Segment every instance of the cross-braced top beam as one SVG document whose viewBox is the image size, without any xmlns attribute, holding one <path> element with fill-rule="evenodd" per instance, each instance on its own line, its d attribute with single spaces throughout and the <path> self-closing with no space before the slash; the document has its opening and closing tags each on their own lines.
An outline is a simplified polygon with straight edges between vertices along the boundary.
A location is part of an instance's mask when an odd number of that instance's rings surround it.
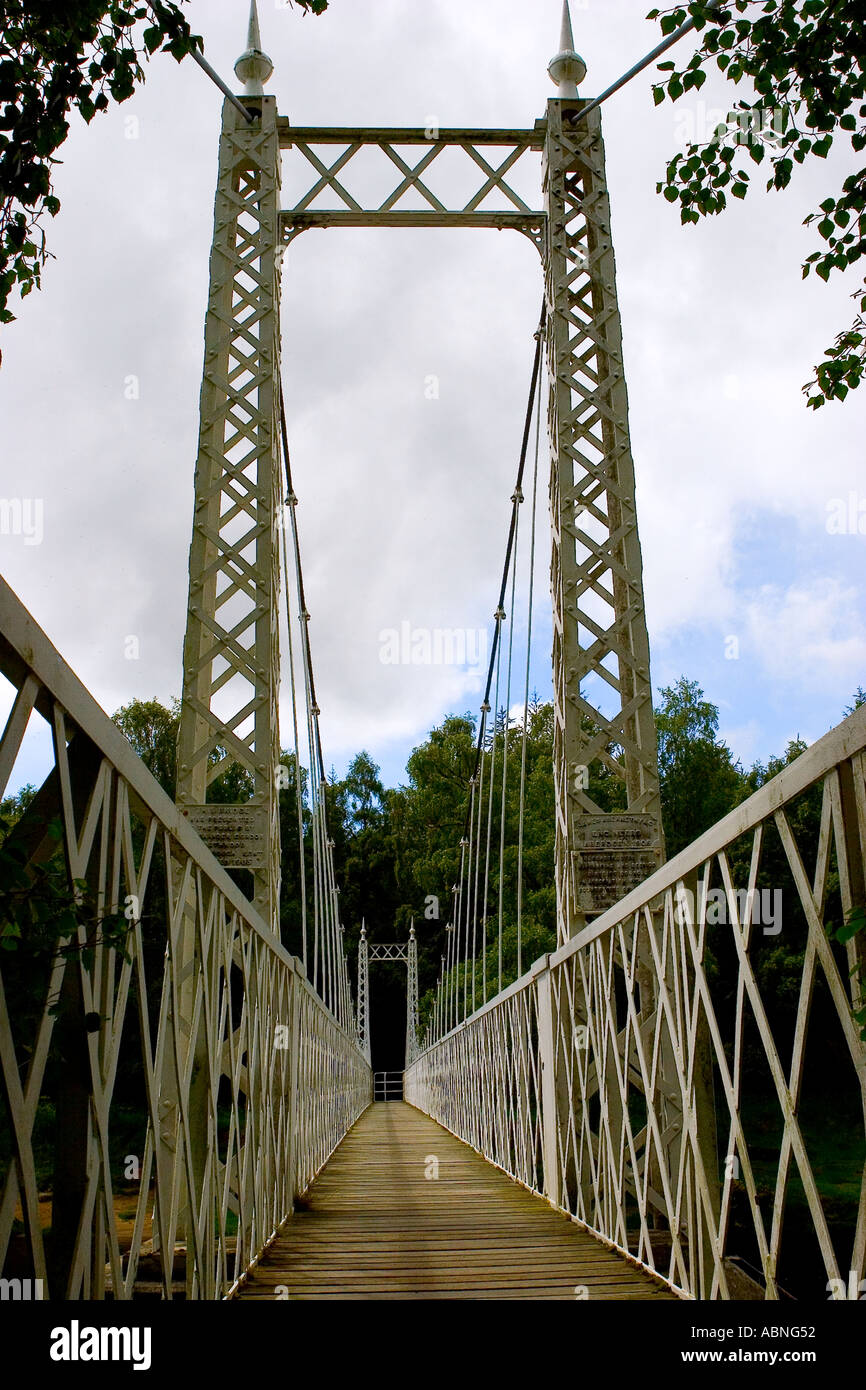
<svg viewBox="0 0 866 1390">
<path fill-rule="evenodd" d="M 515 229 L 530 237 L 540 249 L 544 212 L 530 206 L 513 186 L 513 172 L 526 155 L 543 149 L 543 122 L 533 128 L 496 130 L 417 128 L 388 129 L 296 127 L 283 120 L 279 123 L 280 145 L 292 152 L 292 173 L 305 189 L 281 215 L 282 235 L 286 243 L 310 227 L 347 226 L 453 226 Z M 358 154 L 369 156 L 371 149 L 381 154 L 380 164 L 392 172 L 393 185 L 383 200 L 375 202 L 350 188 L 350 178 L 359 167 Z M 472 175 L 476 183 L 467 199 L 449 197 L 444 186 L 433 186 L 442 164 L 442 155 L 451 148 L 464 154 L 463 171 Z"/>
</svg>

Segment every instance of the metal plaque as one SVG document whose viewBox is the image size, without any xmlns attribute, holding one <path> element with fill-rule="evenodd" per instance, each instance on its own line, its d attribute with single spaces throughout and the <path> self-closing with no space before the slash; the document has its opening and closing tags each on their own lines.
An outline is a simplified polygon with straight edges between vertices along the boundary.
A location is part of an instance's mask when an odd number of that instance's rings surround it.
<svg viewBox="0 0 866 1390">
<path fill-rule="evenodd" d="M 255 869 L 265 866 L 267 862 L 269 838 L 268 833 L 267 808 L 263 806 L 210 804 L 184 808 L 184 814 L 223 868 L 244 868 Z"/>
<path fill-rule="evenodd" d="M 657 822 L 652 815 L 625 812 L 596 815 L 581 815 L 575 818 L 573 859 L 578 908 L 588 914 L 598 914 L 607 910 L 636 888 L 659 867 Z"/>
</svg>

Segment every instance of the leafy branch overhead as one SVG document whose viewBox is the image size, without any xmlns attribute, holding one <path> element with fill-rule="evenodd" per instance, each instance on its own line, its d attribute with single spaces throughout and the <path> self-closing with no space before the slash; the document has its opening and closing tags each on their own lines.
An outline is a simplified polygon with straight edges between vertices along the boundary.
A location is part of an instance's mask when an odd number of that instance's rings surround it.
<svg viewBox="0 0 866 1390">
<path fill-rule="evenodd" d="M 180 61 L 196 41 L 177 5 L 155 0 L 143 4 L 82 0 L 59 4 L 38 0 L 0 0 L 0 323 L 15 318 L 7 304 L 14 288 L 24 297 L 39 285 L 47 254 L 44 218 L 57 215 L 61 203 L 51 188 L 57 151 L 68 137 L 70 112 L 75 108 L 88 124 L 96 113 L 130 97 L 143 77 L 142 61 L 160 47 Z"/>
<path fill-rule="evenodd" d="M 683 70 L 670 60 L 657 65 L 667 75 L 653 89 L 656 104 L 701 90 L 713 65 L 734 85 L 745 84 L 752 99 L 741 98 L 706 143 L 693 143 L 672 158 L 658 189 L 671 203 L 678 203 L 683 224 L 725 210 L 728 194 L 742 200 L 752 184 L 748 163 L 769 165 L 768 189 L 786 189 L 796 166 L 810 159 L 826 159 L 835 142 L 848 140 L 855 155 L 866 147 L 866 38 L 862 0 L 733 0 L 724 6 L 701 0 L 665 11 L 653 10 L 647 18 L 659 20 L 665 36 L 692 15 L 702 35 L 701 46 Z M 825 282 L 834 271 L 844 272 L 862 257 L 866 248 L 866 167 L 847 176 L 835 196 L 828 196 L 805 222 L 815 228 L 822 243 L 801 266 L 804 279 L 813 270 Z M 816 409 L 829 400 L 842 400 L 866 376 L 866 288 L 860 287 L 852 295 L 857 310 L 852 324 L 837 335 L 804 388 L 808 405 Z"/>
<path fill-rule="evenodd" d="M 56 152 L 68 138 L 70 113 L 75 109 L 87 123 L 114 103 L 126 101 L 144 79 L 143 63 L 157 51 L 169 53 L 179 62 L 194 48 L 203 49 L 202 39 L 192 34 L 180 4 L 165 0 L 7 0 L 0 0 L 0 324 L 15 319 L 8 305 L 14 291 L 24 297 L 41 284 L 41 273 L 47 258 L 45 218 L 57 216 L 61 203 L 52 189 Z M 293 0 L 299 9 L 321 14 L 327 7 L 327 0 Z"/>
</svg>

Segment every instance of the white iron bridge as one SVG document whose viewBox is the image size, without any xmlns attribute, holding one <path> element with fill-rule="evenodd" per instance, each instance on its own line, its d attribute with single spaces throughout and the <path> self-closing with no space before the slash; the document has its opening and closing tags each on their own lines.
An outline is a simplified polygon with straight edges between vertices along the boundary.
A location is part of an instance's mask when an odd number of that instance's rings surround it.
<svg viewBox="0 0 866 1390">
<path fill-rule="evenodd" d="M 4 1280 L 38 1280 L 51 1299 L 493 1298 L 702 1300 L 858 1297 L 866 1261 L 866 1045 L 863 1032 L 866 799 L 866 706 L 858 709 L 683 851 L 666 859 L 626 393 L 599 105 L 578 96 L 586 67 L 574 50 L 567 4 L 552 74 L 560 91 L 531 129 L 439 130 L 299 127 L 278 116 L 253 3 L 248 48 L 236 69 L 246 89 L 224 103 L 205 342 L 175 799 L 167 795 L 7 585 L 0 580 L 0 672 L 14 691 L 0 746 L 0 796 L 6 793 L 30 724 L 44 720 L 53 740 L 53 769 L 0 842 L 3 950 L 0 954 L 0 1263 Z M 280 368 L 279 288 L 297 237 L 324 226 L 461 226 L 518 231 L 540 263 L 541 313 L 511 519 L 440 974 L 419 1023 L 418 938 L 376 944 L 362 931 L 354 988 L 344 939 Z M 503 862 L 517 864 L 518 953 L 521 949 L 527 738 L 506 713 L 529 696 L 530 630 L 524 667 L 514 622 L 519 546 L 536 547 L 520 517 L 525 496 L 535 497 L 544 432 L 550 452 L 553 711 L 555 949 L 503 981 Z M 407 965 L 407 1028 L 403 1076 L 385 1077 L 373 1099 L 369 964 Z M 368 155 L 391 170 L 392 192 L 371 202 L 351 179 Z M 785 952 L 754 908 L 769 879 L 785 901 Z M 451 156 L 473 173 L 474 192 L 451 198 L 434 177 Z M 279 795 L 297 807 L 297 869 L 286 873 Z M 514 171 L 526 154 L 540 156 L 543 180 L 533 203 L 515 189 Z M 286 892 L 297 909 L 303 947 L 295 957 L 281 945 L 280 914 Z M 277 703 L 281 684 L 292 695 L 291 757 L 282 759 Z M 286 209 L 278 198 L 284 157 L 307 189 Z M 231 805 L 209 795 L 228 770 L 246 789 Z M 617 811 L 599 803 L 593 768 L 618 786 Z M 49 1178 L 44 1163 L 49 1095 L 57 1143 Z M 838 1179 L 821 1167 L 827 1132 L 839 1147 Z M 506 791 L 517 808 L 515 838 L 507 839 Z M 231 874 L 248 873 L 249 897 Z"/>
</svg>

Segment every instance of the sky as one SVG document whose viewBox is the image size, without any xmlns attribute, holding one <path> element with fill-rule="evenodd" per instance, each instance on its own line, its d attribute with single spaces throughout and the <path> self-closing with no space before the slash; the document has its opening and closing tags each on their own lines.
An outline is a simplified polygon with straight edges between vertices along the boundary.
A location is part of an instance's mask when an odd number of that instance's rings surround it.
<svg viewBox="0 0 866 1390">
<path fill-rule="evenodd" d="M 798 170 L 785 194 L 754 191 L 719 217 L 686 229 L 655 187 L 686 134 L 712 128 L 733 97 L 719 76 L 674 105 L 653 106 L 650 69 L 605 103 L 603 115 L 654 691 L 688 676 L 720 710 L 720 734 L 745 766 L 778 753 L 797 735 L 811 742 L 837 722 L 866 676 L 864 596 L 866 390 L 812 413 L 800 391 L 825 346 L 851 321 L 857 277 L 802 281 L 800 263 L 819 243 L 802 221 L 855 167 L 847 141 L 826 162 Z M 529 240 L 511 231 L 330 229 L 303 232 L 283 262 L 283 369 L 325 759 L 340 775 L 359 748 L 371 752 L 389 786 L 405 780 L 406 757 L 448 712 L 478 711 L 481 667 L 382 661 L 388 631 L 489 630 L 497 598 L 542 289 L 540 258 Z M 55 179 L 63 209 L 47 230 L 54 260 L 3 336 L 0 375 L 0 498 L 21 500 L 30 525 L 0 536 L 0 570 L 107 713 L 134 699 L 179 695 L 209 255 L 222 97 L 195 65 L 157 54 L 137 95 L 87 127 L 75 116 Z M 260 0 L 263 45 L 276 65 L 267 87 L 294 125 L 531 127 L 555 92 L 545 68 L 558 47 L 561 0 L 332 0 L 324 17 L 305 16 L 278 0 Z M 598 93 L 658 42 L 645 0 L 571 0 L 576 44 L 588 67 L 581 95 Z M 227 80 L 246 41 L 246 0 L 191 0 L 187 12 L 211 62 Z M 541 445 L 531 685 L 550 695 L 549 541 L 546 449 Z M 34 725 L 11 783 L 38 782 L 51 763 L 46 735 Z M 538 206 L 539 163 L 531 160 L 516 182 Z M 284 154 L 284 206 L 300 177 Z M 529 507 L 524 507 L 520 556 L 525 571 Z M 283 699 L 283 744 L 289 743 L 290 708 Z"/>
</svg>

